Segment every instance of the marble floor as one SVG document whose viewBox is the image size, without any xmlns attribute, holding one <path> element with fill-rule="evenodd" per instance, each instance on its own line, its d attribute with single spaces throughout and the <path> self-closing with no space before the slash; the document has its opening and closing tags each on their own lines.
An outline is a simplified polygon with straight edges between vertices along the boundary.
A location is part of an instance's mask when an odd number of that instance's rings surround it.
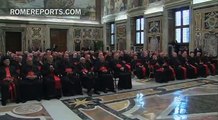
<svg viewBox="0 0 218 120">
<path fill-rule="evenodd" d="M 174 81 L 164 84 L 155 83 L 154 81 L 143 80 L 139 80 L 133 79 L 133 89 L 129 90 L 118 91 L 117 93 L 110 93 L 98 95 L 94 95 L 93 97 L 89 97 L 86 95 L 81 96 L 65 97 L 59 100 L 55 99 L 54 100 L 31 101 L 21 104 L 10 103 L 5 106 L 0 106 L 0 120 L 218 120 L 218 76 L 210 76 L 206 78 L 191 79 L 191 80 Z"/>
</svg>

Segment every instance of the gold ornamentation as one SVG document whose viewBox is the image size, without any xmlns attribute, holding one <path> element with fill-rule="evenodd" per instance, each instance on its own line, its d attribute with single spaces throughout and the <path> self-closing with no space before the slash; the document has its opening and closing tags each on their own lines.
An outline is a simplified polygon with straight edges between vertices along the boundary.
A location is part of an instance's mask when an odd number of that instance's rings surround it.
<svg viewBox="0 0 218 120">
<path fill-rule="evenodd" d="M 93 102 L 89 100 L 86 99 L 88 98 L 83 98 L 85 99 L 75 99 L 71 101 L 69 101 L 69 105 L 72 106 L 77 107 L 81 106 L 86 107 L 90 104 L 94 103 Z"/>
</svg>

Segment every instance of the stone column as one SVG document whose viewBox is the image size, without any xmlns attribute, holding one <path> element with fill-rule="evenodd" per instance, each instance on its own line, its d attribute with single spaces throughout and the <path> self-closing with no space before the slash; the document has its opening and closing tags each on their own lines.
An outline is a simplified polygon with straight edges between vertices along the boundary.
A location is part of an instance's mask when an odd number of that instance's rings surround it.
<svg viewBox="0 0 218 120">
<path fill-rule="evenodd" d="M 74 47 L 73 34 L 73 29 L 71 28 L 68 29 L 67 38 L 67 49 L 68 51 L 72 51 L 76 49 Z"/>
<path fill-rule="evenodd" d="M 129 16 L 126 23 L 126 50 L 131 50 L 131 37 L 132 39 L 131 32 L 131 19 Z"/>
<path fill-rule="evenodd" d="M 106 51 L 107 43 L 107 26 L 105 22 L 103 25 L 103 43 L 104 47 L 103 50 Z"/>
<path fill-rule="evenodd" d="M 47 24 L 46 26 L 45 31 L 45 43 L 43 43 L 43 44 L 45 48 L 46 49 L 50 48 L 50 28 Z"/>
<path fill-rule="evenodd" d="M 5 43 L 4 40 L 5 42 L 4 36 L 4 32 L 1 28 L 0 31 L 0 52 L 5 53 Z"/>
<path fill-rule="evenodd" d="M 162 23 L 163 32 L 162 36 L 163 38 L 161 44 L 162 42 L 162 51 L 167 52 L 168 50 L 168 46 L 169 38 L 168 33 L 169 35 L 169 25 L 168 16 L 169 18 L 168 14 L 168 10 L 165 9 L 163 13 L 163 25 Z"/>
<path fill-rule="evenodd" d="M 149 29 L 148 25 L 147 18 L 148 17 L 144 16 L 144 24 L 145 22 L 144 27 L 144 43 L 143 48 L 144 50 L 148 50 L 148 27 Z"/>
<path fill-rule="evenodd" d="M 118 49 L 118 45 L 117 32 L 117 24 L 116 26 L 117 23 L 114 24 L 115 29 L 114 33 L 115 31 L 115 38 L 114 36 L 115 41 L 114 39 L 115 45 L 114 46 L 114 50 L 118 50 L 117 47 Z"/>
<path fill-rule="evenodd" d="M 190 16 L 191 14 L 190 19 L 190 25 L 189 23 L 190 27 L 190 36 L 189 47 L 189 51 L 193 51 L 195 49 L 194 46 L 195 48 L 194 43 L 195 39 L 194 41 L 195 36 L 194 38 L 195 32 L 194 26 L 195 22 L 194 15 L 192 7 L 190 5 Z M 199 19 L 201 19 L 200 17 Z"/>
</svg>

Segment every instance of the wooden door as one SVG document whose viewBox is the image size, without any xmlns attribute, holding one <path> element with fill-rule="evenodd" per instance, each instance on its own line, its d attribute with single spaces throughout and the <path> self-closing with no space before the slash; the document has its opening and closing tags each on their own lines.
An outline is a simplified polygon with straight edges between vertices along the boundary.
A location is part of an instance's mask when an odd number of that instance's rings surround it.
<svg viewBox="0 0 218 120">
<path fill-rule="evenodd" d="M 14 52 L 23 50 L 22 49 L 22 33 L 20 32 L 6 32 L 5 41 L 6 39 L 5 44 L 6 52 L 9 51 Z"/>
<path fill-rule="evenodd" d="M 50 46 L 52 50 L 57 51 L 63 52 L 67 50 L 67 30 L 61 29 L 51 29 L 50 32 Z"/>
</svg>

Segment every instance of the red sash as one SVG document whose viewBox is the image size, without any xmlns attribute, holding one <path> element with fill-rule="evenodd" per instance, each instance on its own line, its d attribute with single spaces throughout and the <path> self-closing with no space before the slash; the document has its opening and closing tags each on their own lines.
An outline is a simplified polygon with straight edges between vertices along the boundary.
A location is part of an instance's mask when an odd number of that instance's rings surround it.
<svg viewBox="0 0 218 120">
<path fill-rule="evenodd" d="M 61 89 L 61 81 L 60 77 L 56 76 L 58 75 L 53 75 L 55 82 L 55 88 L 57 89 Z"/>
<path fill-rule="evenodd" d="M 82 70 L 82 71 L 85 76 L 88 72 L 89 71 L 85 68 L 83 69 Z"/>
<path fill-rule="evenodd" d="M 144 67 L 142 67 L 142 72 L 144 77 L 146 74 L 146 68 Z"/>
<path fill-rule="evenodd" d="M 209 70 L 208 65 L 204 64 L 202 65 L 205 67 L 206 71 L 206 75 L 209 75 Z"/>
<path fill-rule="evenodd" d="M 125 64 L 125 65 L 130 73 L 131 70 L 131 66 L 129 64 Z"/>
<path fill-rule="evenodd" d="M 73 73 L 73 69 L 71 68 L 66 68 L 65 71 L 67 73 Z"/>
<path fill-rule="evenodd" d="M 184 74 L 183 75 L 185 76 L 183 76 L 185 80 L 187 76 L 187 69 L 185 67 L 181 67 L 182 71 L 183 69 Z"/>
<path fill-rule="evenodd" d="M 10 78 L 11 76 L 10 70 L 9 67 L 7 67 L 5 68 L 6 74 L 6 78 Z"/>
<path fill-rule="evenodd" d="M 121 64 L 116 64 L 116 67 L 120 69 L 122 66 Z"/>
<path fill-rule="evenodd" d="M 104 66 L 103 65 L 100 69 L 100 71 L 104 72 L 105 70 L 107 73 L 108 69 Z"/>
<path fill-rule="evenodd" d="M 160 68 L 155 71 L 159 72 L 163 72 L 164 70 L 164 68 Z"/>
<path fill-rule="evenodd" d="M 14 100 L 15 96 L 15 84 L 12 82 L 10 82 L 9 87 L 9 91 L 11 99 Z M 5 68 L 6 74 L 6 79 L 4 80 L 8 80 L 12 77 L 10 71 L 9 67 L 7 67 Z"/>
<path fill-rule="evenodd" d="M 27 74 L 27 76 L 35 76 L 35 73 L 33 71 L 29 71 Z"/>
</svg>

